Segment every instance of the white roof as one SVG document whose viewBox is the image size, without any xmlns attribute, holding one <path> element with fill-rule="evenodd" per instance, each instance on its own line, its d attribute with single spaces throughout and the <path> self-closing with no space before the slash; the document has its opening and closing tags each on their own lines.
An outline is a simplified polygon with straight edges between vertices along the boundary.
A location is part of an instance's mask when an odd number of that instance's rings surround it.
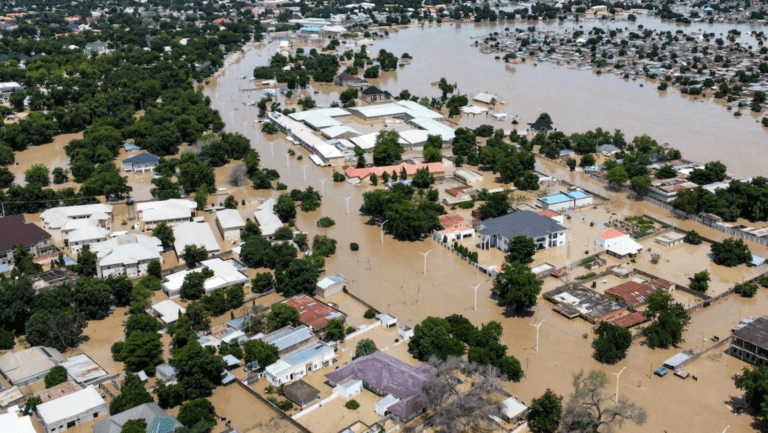
<svg viewBox="0 0 768 433">
<path fill-rule="evenodd" d="M 245 226 L 245 222 L 239 212 L 235 209 L 226 209 L 216 212 L 217 220 L 218 218 L 219 223 L 224 230 L 228 229 L 241 228 Z"/>
<path fill-rule="evenodd" d="M 90 218 L 86 219 L 73 219 L 67 220 L 65 224 L 61 228 L 62 233 L 73 231 L 78 229 L 96 225 Z"/>
<path fill-rule="evenodd" d="M 497 99 L 495 95 L 490 94 L 483 92 L 476 94 L 472 99 L 483 103 L 490 104 L 493 99 Z"/>
<path fill-rule="evenodd" d="M 453 139 L 455 135 L 454 131 L 452 128 L 433 119 L 427 118 L 417 118 L 410 121 L 421 128 L 426 130 L 431 134 L 440 136 L 444 141 L 448 141 Z"/>
<path fill-rule="evenodd" d="M 200 272 L 204 267 L 208 267 L 215 274 L 210 278 L 204 282 L 204 289 L 207 294 L 217 289 L 229 287 L 238 284 L 246 284 L 249 280 L 247 276 L 241 272 L 229 261 L 225 261 L 219 258 L 202 261 L 198 268 L 167 275 L 162 286 L 169 292 L 177 292 L 181 289 L 185 276 L 191 273 Z"/>
<path fill-rule="evenodd" d="M 304 145 L 321 156 L 326 159 L 343 157 L 343 154 L 334 146 L 325 142 L 323 139 L 313 134 L 311 130 L 299 122 L 279 113 L 271 112 L 269 116 L 271 120 L 279 125 L 284 129 L 289 131 L 297 139 L 304 143 Z"/>
<path fill-rule="evenodd" d="M 458 177 L 467 180 L 480 178 L 478 179 L 483 179 L 483 175 L 467 169 L 460 169 L 462 170 L 457 170 L 454 174 L 455 177 Z"/>
<path fill-rule="evenodd" d="M 465 106 L 461 107 L 461 111 L 465 113 L 472 114 L 480 114 L 489 111 L 485 108 L 469 104 Z"/>
<path fill-rule="evenodd" d="M 501 409 L 503 414 L 508 418 L 515 418 L 517 417 L 528 409 L 526 405 L 519 401 L 514 397 L 510 397 L 503 401 L 501 405 Z"/>
<path fill-rule="evenodd" d="M 95 213 L 102 213 L 111 214 L 113 209 L 112 205 L 98 203 L 98 204 L 81 205 L 52 208 L 45 211 L 41 214 L 41 219 L 45 221 L 51 217 L 63 216 L 69 218 L 84 217 L 89 216 Z"/>
<path fill-rule="evenodd" d="M 266 366 L 265 372 L 270 375 L 274 377 L 280 376 L 280 373 L 292 367 L 292 365 L 280 358 L 279 360 L 267 367 Z"/>
<path fill-rule="evenodd" d="M 329 138 L 335 138 L 344 134 L 349 133 L 353 133 L 360 136 L 360 133 L 354 129 L 350 127 L 345 125 L 340 124 L 334 126 L 328 127 L 321 130 L 322 134 Z"/>
<path fill-rule="evenodd" d="M 350 138 L 350 141 L 358 147 L 363 150 L 369 150 L 374 148 L 376 139 L 379 133 L 371 133 L 355 137 Z"/>
<path fill-rule="evenodd" d="M 275 205 L 276 205 L 276 199 L 272 198 L 265 200 L 261 205 L 257 206 L 257 210 L 268 210 L 272 211 L 273 210 Z"/>
<path fill-rule="evenodd" d="M 161 319 L 164 323 L 169 324 L 177 321 L 180 315 L 186 313 L 186 310 L 171 300 L 166 300 L 153 305 L 150 307 L 159 315 Z"/>
<path fill-rule="evenodd" d="M 429 132 L 424 130 L 412 129 L 414 130 L 409 130 L 398 132 L 400 138 L 412 145 L 423 144 L 428 140 Z"/>
<path fill-rule="evenodd" d="M 358 112 L 364 117 L 368 118 L 401 115 L 406 115 L 412 118 L 417 118 L 422 117 L 435 119 L 445 117 L 440 114 L 412 101 L 398 101 L 387 104 L 380 104 L 361 107 L 351 108 L 350 110 Z"/>
<path fill-rule="evenodd" d="M 137 234 L 130 233 L 111 238 L 104 242 L 92 245 L 91 248 L 92 252 L 96 253 L 99 260 L 99 266 L 101 267 L 120 264 L 124 265 L 149 260 L 159 260 L 162 252 L 162 243 L 158 238 Z"/>
<path fill-rule="evenodd" d="M 4 414 L 0 414 L 0 425 L 3 432 L 24 433 L 37 433 L 32 423 L 30 416 L 24 416 L 20 417 L 17 413 L 8 413 Z"/>
<path fill-rule="evenodd" d="M 329 117 L 340 117 L 347 116 L 351 115 L 351 113 L 341 108 L 335 107 L 331 107 L 333 108 L 316 109 L 289 114 L 291 118 L 298 121 L 302 121 L 306 118 L 315 115 L 323 115 Z"/>
<path fill-rule="evenodd" d="M 153 201 L 138 203 L 136 205 L 136 209 L 139 213 L 147 210 L 152 209 L 160 208 L 170 206 L 183 206 L 188 208 L 191 210 L 196 209 L 197 205 L 194 201 L 183 199 L 170 199 L 162 201 Z"/>
<path fill-rule="evenodd" d="M 173 227 L 174 237 L 175 235 L 174 247 L 178 255 L 182 254 L 186 245 L 195 245 L 199 247 L 203 247 L 209 252 L 219 251 L 220 247 L 217 241 L 214 233 L 209 224 L 205 223 L 189 222 L 185 222 Z"/>
<path fill-rule="evenodd" d="M 606 249 L 621 256 L 629 254 L 636 254 L 643 249 L 643 246 L 632 239 L 628 236 L 624 236 L 619 238 L 616 243 Z"/>
<path fill-rule="evenodd" d="M 274 234 L 279 228 L 283 227 L 283 223 L 270 207 L 269 209 L 258 210 L 254 212 L 254 216 L 260 227 L 263 236 L 270 236 Z"/>
<path fill-rule="evenodd" d="M 89 387 L 42 404 L 37 406 L 37 411 L 44 423 L 51 426 L 75 416 L 102 406 L 106 407 L 106 402 L 93 387 Z"/>
<path fill-rule="evenodd" d="M 81 242 L 101 239 L 105 239 L 109 233 L 109 231 L 97 226 L 90 220 L 91 225 L 90 225 L 77 229 L 69 234 L 67 238 L 69 242 Z"/>
<path fill-rule="evenodd" d="M 12 383 L 16 383 L 48 371 L 52 368 L 65 360 L 59 351 L 53 348 L 38 346 L 14 352 L 8 352 L 0 357 L 0 372 Z"/>
<path fill-rule="evenodd" d="M 142 212 L 142 218 L 145 223 L 149 223 L 174 220 L 183 219 L 189 219 L 191 216 L 191 209 L 183 205 L 175 204 L 170 204 L 160 207 L 147 209 Z"/>
</svg>

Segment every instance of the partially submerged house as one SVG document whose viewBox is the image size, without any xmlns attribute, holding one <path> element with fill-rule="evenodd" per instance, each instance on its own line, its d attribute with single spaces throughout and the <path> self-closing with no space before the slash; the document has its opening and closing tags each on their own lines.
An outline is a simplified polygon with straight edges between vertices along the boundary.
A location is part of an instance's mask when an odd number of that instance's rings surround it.
<svg viewBox="0 0 768 433">
<path fill-rule="evenodd" d="M 538 248 L 546 248 L 564 245 L 566 241 L 566 229 L 551 218 L 539 215 L 535 212 L 529 211 L 519 211 L 499 217 L 482 220 L 479 232 L 482 244 L 487 248 L 496 247 L 503 251 L 507 250 L 508 243 L 517 236 L 526 236 L 532 239 Z"/>
</svg>

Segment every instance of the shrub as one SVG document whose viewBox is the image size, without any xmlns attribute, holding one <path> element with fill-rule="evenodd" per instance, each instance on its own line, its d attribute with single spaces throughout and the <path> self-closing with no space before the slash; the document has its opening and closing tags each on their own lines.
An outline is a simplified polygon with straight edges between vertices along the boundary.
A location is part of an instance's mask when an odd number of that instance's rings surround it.
<svg viewBox="0 0 768 433">
<path fill-rule="evenodd" d="M 278 182 L 276 186 L 276 190 L 279 191 L 287 190 L 287 185 L 286 185 L 282 183 Z"/>
<path fill-rule="evenodd" d="M 696 231 L 692 230 L 693 231 L 688 232 L 684 238 L 684 242 L 694 245 L 698 245 L 702 243 L 703 241 L 701 237 Z"/>
<path fill-rule="evenodd" d="M 475 202 L 471 200 L 470 201 L 464 202 L 459 203 L 458 206 L 461 209 L 470 209 L 474 208 L 475 204 Z"/>
<path fill-rule="evenodd" d="M 331 226 L 335 225 L 335 221 L 332 219 L 328 217 L 324 217 L 319 219 L 317 223 L 318 227 L 325 228 L 331 227 Z"/>
<path fill-rule="evenodd" d="M 345 405 L 346 408 L 350 410 L 357 410 L 360 406 L 360 405 L 356 400 L 352 399 L 353 400 L 349 400 Z"/>
<path fill-rule="evenodd" d="M 758 289 L 758 285 L 754 283 L 744 283 L 736 286 L 735 291 L 743 297 L 751 297 L 755 295 Z"/>
<path fill-rule="evenodd" d="M 364 314 L 364 318 L 368 319 L 372 319 L 376 316 L 376 312 L 374 309 L 370 308 L 366 310 Z"/>
<path fill-rule="evenodd" d="M 356 243 L 351 243 L 350 246 L 351 251 L 358 251 L 359 249 L 359 245 Z"/>
<path fill-rule="evenodd" d="M 46 375 L 44 379 L 45 385 L 46 388 L 50 388 L 56 385 L 63 383 L 67 381 L 67 370 L 63 366 L 57 365 L 50 370 Z"/>
<path fill-rule="evenodd" d="M 119 341 L 114 343 L 111 347 L 111 351 L 113 360 L 119 362 L 125 361 L 124 360 L 122 356 L 123 351 L 124 343 L 123 341 Z"/>
<path fill-rule="evenodd" d="M 336 182 L 343 182 L 345 181 L 345 177 L 344 174 L 334 171 L 332 177 L 333 181 Z"/>
<path fill-rule="evenodd" d="M 596 276 L 597 275 L 595 272 L 591 272 L 582 276 L 576 277 L 577 280 L 585 280 Z"/>
</svg>

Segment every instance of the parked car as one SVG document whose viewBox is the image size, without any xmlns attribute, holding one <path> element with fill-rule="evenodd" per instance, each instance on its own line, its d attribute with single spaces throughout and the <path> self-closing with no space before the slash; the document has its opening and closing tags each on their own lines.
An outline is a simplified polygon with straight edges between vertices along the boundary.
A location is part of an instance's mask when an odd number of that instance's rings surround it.
<svg viewBox="0 0 768 433">
<path fill-rule="evenodd" d="M 668 369 L 664 367 L 660 367 L 654 370 L 654 374 L 655 374 L 661 377 L 665 376 L 668 372 Z"/>
</svg>

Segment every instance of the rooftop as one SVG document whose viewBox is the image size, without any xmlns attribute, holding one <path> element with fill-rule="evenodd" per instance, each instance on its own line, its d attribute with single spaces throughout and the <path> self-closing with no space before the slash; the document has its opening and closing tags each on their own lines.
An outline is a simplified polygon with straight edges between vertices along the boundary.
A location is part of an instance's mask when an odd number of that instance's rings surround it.
<svg viewBox="0 0 768 433">
<path fill-rule="evenodd" d="M 12 384 L 48 371 L 65 360 L 59 351 L 55 349 L 41 346 L 34 347 L 15 352 L 8 352 L 0 357 L 0 370 Z"/>
<path fill-rule="evenodd" d="M 764 349 L 768 349 L 768 316 L 763 316 L 758 318 L 733 332 L 733 336 L 753 344 Z"/>
<path fill-rule="evenodd" d="M 570 288 L 566 285 L 546 293 L 545 297 L 556 303 L 555 310 L 567 317 L 572 318 L 578 315 L 583 315 L 591 321 L 599 321 L 611 314 L 625 309 L 624 306 L 606 296 L 585 288 Z"/>
<path fill-rule="evenodd" d="M 62 284 L 66 283 L 72 286 L 76 283 L 79 278 L 78 276 L 67 268 L 63 267 L 64 268 L 57 268 L 46 271 L 30 276 L 33 288 L 39 293 L 59 286 Z"/>
<path fill-rule="evenodd" d="M 107 376 L 107 373 L 86 354 L 80 354 L 67 359 L 66 361 L 61 363 L 61 366 L 65 367 L 69 376 L 73 378 L 78 383 L 83 383 L 103 377 Z"/>
<path fill-rule="evenodd" d="M 112 416 L 108 419 L 98 423 L 93 426 L 93 433 L 121 433 L 122 427 L 128 420 L 137 419 L 144 419 L 147 423 L 147 432 L 156 433 L 170 433 L 183 425 L 174 417 L 168 414 L 155 403 L 151 402 L 137 406 Z"/>
<path fill-rule="evenodd" d="M 261 340 L 268 344 L 271 344 L 277 347 L 279 352 L 295 345 L 311 339 L 314 335 L 311 330 L 305 325 L 302 326 L 296 327 L 289 326 L 278 330 L 267 335 L 261 338 Z"/>
<path fill-rule="evenodd" d="M 609 228 L 604 232 L 600 234 L 599 233 L 599 238 L 605 240 L 607 240 L 624 236 L 626 236 L 626 233 L 620 231 L 614 228 Z"/>
<path fill-rule="evenodd" d="M 125 159 L 121 162 L 124 164 L 144 164 L 155 163 L 155 164 L 159 161 L 158 157 L 152 154 L 148 153 L 141 153 L 141 154 Z"/>
<path fill-rule="evenodd" d="M 394 166 L 376 167 L 357 168 L 353 166 L 348 167 L 345 171 L 346 175 L 350 178 L 358 178 L 363 179 L 373 173 L 375 173 L 379 178 L 385 172 L 389 173 L 396 172 L 399 174 L 404 168 L 410 178 L 420 169 L 427 168 L 430 173 L 435 174 L 441 174 L 445 172 L 445 166 L 440 162 L 434 162 L 436 163 L 413 164 L 407 163 L 403 163 Z"/>
<path fill-rule="evenodd" d="M 297 381 L 286 385 L 282 388 L 285 396 L 298 404 L 304 404 L 313 401 L 318 398 L 320 392 L 316 389 L 302 380 Z"/>
<path fill-rule="evenodd" d="M 336 319 L 344 320 L 346 316 L 341 312 L 331 307 L 324 303 L 304 294 L 300 294 L 283 301 L 284 304 L 294 307 L 300 312 L 300 322 L 316 330 L 324 328 L 329 320 Z"/>
<path fill-rule="evenodd" d="M 59 384 L 45 389 L 38 392 L 34 394 L 34 396 L 40 398 L 42 403 L 48 402 L 80 390 L 83 388 L 74 382 L 68 380 L 68 381 Z"/>
<path fill-rule="evenodd" d="M 648 283 L 639 283 L 632 280 L 609 289 L 606 292 L 614 295 L 624 300 L 633 306 L 638 306 L 647 302 L 649 296 L 657 291 L 659 289 Z"/>
<path fill-rule="evenodd" d="M 54 425 L 75 415 L 103 406 L 106 408 L 106 401 L 101 397 L 96 389 L 90 386 L 84 389 L 64 396 L 37 406 L 37 412 L 46 425 Z"/>
<path fill-rule="evenodd" d="M 138 234 L 129 233 L 109 239 L 104 242 L 91 245 L 91 249 L 98 257 L 100 266 L 107 266 L 125 264 L 133 264 L 141 261 L 154 260 L 159 260 L 163 250 L 161 241 L 157 238 Z"/>
<path fill-rule="evenodd" d="M 556 212 L 549 210 L 545 210 L 537 213 L 537 215 L 538 215 L 551 218 L 559 217 L 561 215 Z"/>
<path fill-rule="evenodd" d="M 629 328 L 645 322 L 650 319 L 646 318 L 643 312 L 636 312 L 631 314 L 620 317 L 612 321 L 612 323 L 623 328 Z"/>
<path fill-rule="evenodd" d="M 37 433 L 34 427 L 30 416 L 20 416 L 16 413 L 10 412 L 11 413 L 0 414 L 0 425 L 4 431 L 16 433 Z"/>
<path fill-rule="evenodd" d="M 0 251 L 5 251 L 13 249 L 15 245 L 20 244 L 29 245 L 45 239 L 50 239 L 51 235 L 41 228 L 34 224 L 25 222 L 25 217 L 21 214 L 16 215 L 10 215 L 0 219 L 0 233 L 4 233 L 0 238 Z"/>
<path fill-rule="evenodd" d="M 567 230 L 551 218 L 538 215 L 534 212 L 530 211 L 519 211 L 507 215 L 482 221 L 482 228 L 479 234 L 486 235 L 500 235 L 510 240 L 517 236 L 527 236 L 535 239 L 540 237 L 547 236 L 552 233 Z"/>
<path fill-rule="evenodd" d="M 206 294 L 219 288 L 231 286 L 237 284 L 245 284 L 249 281 L 247 276 L 241 272 L 230 261 L 225 261 L 219 258 L 206 260 L 201 262 L 199 267 L 189 270 L 179 272 L 166 276 L 162 285 L 168 292 L 175 292 L 181 289 L 185 276 L 194 272 L 199 272 L 206 267 L 213 271 L 214 275 L 203 283 Z"/>
<path fill-rule="evenodd" d="M 224 230 L 230 229 L 241 228 L 245 226 L 245 222 L 239 212 L 235 209 L 226 209 L 215 212 L 220 225 Z"/>
<path fill-rule="evenodd" d="M 457 227 L 457 226 L 461 225 L 465 222 L 465 218 L 460 215 L 454 215 L 444 215 L 439 217 L 439 221 L 441 225 L 445 228 Z"/>
<path fill-rule="evenodd" d="M 204 222 L 200 223 L 194 222 L 185 222 L 173 227 L 174 237 L 175 235 L 174 248 L 179 256 L 182 254 L 186 245 L 195 245 L 199 247 L 203 247 L 209 252 L 219 251 L 220 247 L 210 224 Z"/>
<path fill-rule="evenodd" d="M 165 300 L 151 306 L 152 309 L 159 315 L 161 319 L 164 323 L 169 324 L 177 321 L 180 315 L 186 312 L 185 308 L 180 306 L 171 300 Z"/>
</svg>

